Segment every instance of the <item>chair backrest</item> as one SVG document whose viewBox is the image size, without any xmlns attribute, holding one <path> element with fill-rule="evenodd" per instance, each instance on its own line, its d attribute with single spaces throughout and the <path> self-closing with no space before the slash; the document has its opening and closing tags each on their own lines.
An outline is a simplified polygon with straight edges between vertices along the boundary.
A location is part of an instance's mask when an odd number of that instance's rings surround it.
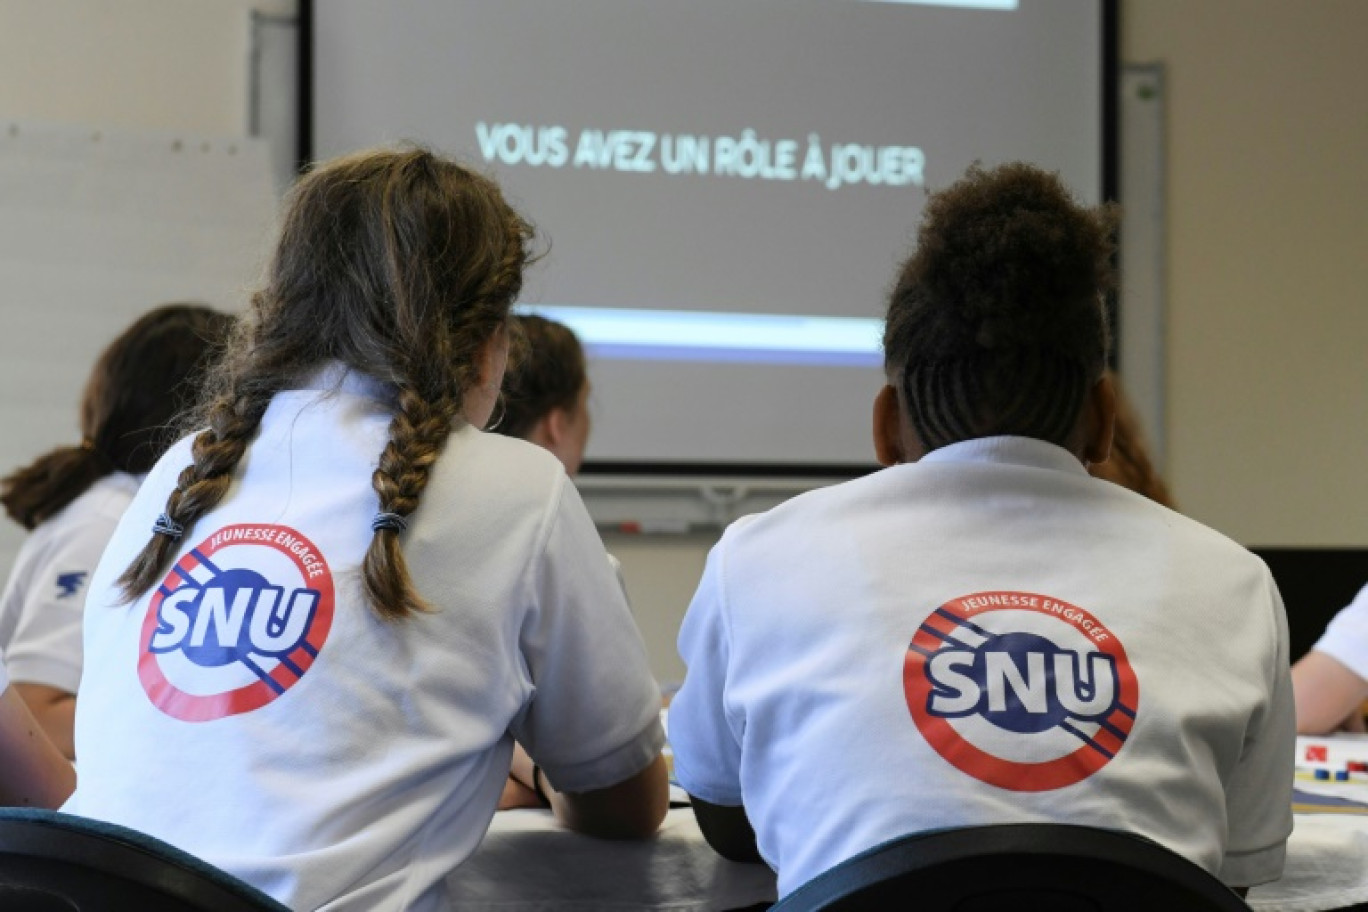
<svg viewBox="0 0 1368 912">
<path fill-rule="evenodd" d="M 897 838 L 859 854 L 799 887 L 773 908 L 771 912 L 845 912 L 908 909 L 927 912 L 1162 912 L 1248 912 L 1247 904 L 1204 869 L 1146 838 L 1105 829 L 1059 824 L 1008 824 L 932 831 Z"/>
<path fill-rule="evenodd" d="M 52 811 L 0 807 L 0 910 L 7 912 L 103 912 L 123 909 L 144 912 L 290 912 L 284 905 L 222 871 L 166 843 L 124 827 Z"/>
</svg>

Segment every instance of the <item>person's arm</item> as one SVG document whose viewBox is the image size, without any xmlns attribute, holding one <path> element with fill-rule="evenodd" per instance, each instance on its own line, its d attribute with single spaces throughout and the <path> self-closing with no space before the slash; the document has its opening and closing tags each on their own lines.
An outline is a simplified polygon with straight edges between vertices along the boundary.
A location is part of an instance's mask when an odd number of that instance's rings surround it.
<svg viewBox="0 0 1368 912">
<path fill-rule="evenodd" d="M 753 828 L 745 812 L 744 807 L 715 805 L 691 795 L 691 806 L 700 830 L 711 847 L 724 858 L 737 862 L 764 863 L 759 853 Z"/>
<path fill-rule="evenodd" d="M 96 506 L 85 505 L 77 520 L 65 522 L 60 529 L 40 527 L 24 545 L 22 566 L 17 562 L 6 597 L 6 610 L 17 614 L 9 641 L 3 644 L 11 683 L 52 742 L 69 759 L 74 759 L 74 701 L 82 673 L 84 604 L 91 579 L 127 500 L 111 492 Z"/>
<path fill-rule="evenodd" d="M 648 837 L 657 830 L 668 809 L 668 773 L 663 758 L 657 755 L 645 769 L 618 784 L 602 789 L 578 793 L 556 791 L 547 777 L 520 746 L 516 745 L 509 780 L 533 796 L 534 806 L 549 806 L 561 824 L 582 834 L 609 839 L 635 839 Z"/>
<path fill-rule="evenodd" d="M 23 700 L 37 722 L 56 748 L 69 760 L 74 760 L 74 729 L 75 695 L 62 689 L 42 684 L 14 681 L 13 688 Z"/>
<path fill-rule="evenodd" d="M 1362 705 L 1368 694 L 1368 682 L 1334 658 L 1327 654 L 1312 649 L 1291 668 L 1296 710 L 1297 730 L 1298 734 L 1323 734 L 1343 728 L 1363 730 Z"/>
<path fill-rule="evenodd" d="M 530 608 L 519 637 L 534 693 L 523 713 L 510 724 L 510 732 L 527 752 L 515 751 L 512 772 L 515 780 L 544 794 L 560 823 L 575 831 L 602 838 L 646 838 L 655 832 L 668 809 L 668 774 L 660 751 L 665 737 L 659 721 L 660 695 L 630 610 L 592 522 L 572 486 L 564 482 L 535 575 L 528 579 Z M 533 779 L 533 761 L 543 768 Z"/>
<path fill-rule="evenodd" d="M 6 687 L 0 695 L 0 804 L 7 806 L 24 806 L 58 808 L 75 788 L 75 772 L 73 767 L 53 746 L 36 722 L 24 702 L 12 687 Z"/>
<path fill-rule="evenodd" d="M 623 781 L 607 788 L 579 793 L 557 791 L 539 768 L 536 773 L 557 818 L 563 825 L 577 832 L 604 839 L 644 839 L 656 833 L 668 809 L 668 775 L 664 759 L 658 754 L 645 769 Z"/>
<path fill-rule="evenodd" d="M 1282 601 L 1271 575 L 1264 570 L 1262 584 L 1266 596 L 1264 609 L 1249 613 L 1249 632 L 1265 631 L 1267 635 L 1258 647 L 1266 696 L 1253 709 L 1243 726 L 1241 752 L 1235 767 L 1224 778 L 1228 837 L 1218 875 L 1223 882 L 1237 891 L 1275 880 L 1283 874 L 1287 841 L 1293 830 L 1292 800 L 1295 756 L 1295 701 L 1289 668 L 1287 623 Z"/>
<path fill-rule="evenodd" d="M 721 856 L 735 862 L 763 862 L 754 828 L 743 804 L 740 777 L 742 754 L 741 743 L 744 721 L 739 708 L 729 714 L 726 698 L 732 644 L 724 614 L 726 601 L 722 575 L 723 551 L 727 540 L 726 536 L 709 555 L 702 579 L 684 619 L 678 639 L 679 653 L 688 668 L 683 684 L 672 701 L 670 711 L 670 733 L 676 779 L 689 792 L 694 816 L 708 844 Z"/>
</svg>

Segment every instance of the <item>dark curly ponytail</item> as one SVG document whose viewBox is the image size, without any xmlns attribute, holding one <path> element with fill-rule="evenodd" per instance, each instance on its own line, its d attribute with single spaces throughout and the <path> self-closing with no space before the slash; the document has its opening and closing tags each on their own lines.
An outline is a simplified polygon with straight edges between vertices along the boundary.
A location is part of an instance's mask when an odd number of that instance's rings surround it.
<svg viewBox="0 0 1368 912">
<path fill-rule="evenodd" d="M 1028 436 L 1064 445 L 1075 427 L 1087 392 L 1103 373 L 1110 337 L 1102 298 L 1114 281 L 1112 262 L 1116 213 L 1112 206 L 1091 210 L 1076 204 L 1055 176 L 1023 164 L 1008 164 L 989 171 L 975 165 L 960 182 L 931 198 L 924 214 L 916 251 L 903 267 L 890 299 L 884 334 L 885 364 L 889 380 L 897 389 L 916 434 L 927 451 L 959 441 L 993 435 Z"/>
</svg>

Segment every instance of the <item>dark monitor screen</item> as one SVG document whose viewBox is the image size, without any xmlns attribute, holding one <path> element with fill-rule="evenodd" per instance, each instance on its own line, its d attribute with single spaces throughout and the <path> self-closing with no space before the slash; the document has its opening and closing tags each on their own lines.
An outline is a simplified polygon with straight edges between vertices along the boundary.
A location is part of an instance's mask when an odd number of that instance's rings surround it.
<svg viewBox="0 0 1368 912">
<path fill-rule="evenodd" d="M 1279 588 L 1288 615 L 1290 642 L 1290 658 L 1294 661 L 1309 651 L 1336 613 L 1350 602 L 1363 586 L 1368 585 L 1368 549 L 1348 548 L 1254 547 L 1250 549 L 1267 563 Z"/>
</svg>

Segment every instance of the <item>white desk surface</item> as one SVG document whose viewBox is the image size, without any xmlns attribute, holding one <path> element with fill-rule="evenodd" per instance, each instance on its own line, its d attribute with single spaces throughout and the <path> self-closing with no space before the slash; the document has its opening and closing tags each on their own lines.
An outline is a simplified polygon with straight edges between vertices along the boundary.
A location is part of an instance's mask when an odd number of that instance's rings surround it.
<svg viewBox="0 0 1368 912">
<path fill-rule="evenodd" d="M 1348 760 L 1368 760 L 1368 738 L 1363 735 L 1339 734 L 1323 737 L 1298 737 L 1297 742 L 1298 777 L 1293 786 L 1302 791 L 1362 803 L 1365 807 L 1342 812 L 1304 813 L 1300 804 L 1295 801 L 1294 831 L 1288 843 L 1287 860 L 1281 880 L 1251 890 L 1247 901 L 1256 912 L 1322 912 L 1368 902 L 1368 779 L 1358 776 L 1348 782 L 1316 781 L 1308 773 L 1317 766 L 1332 770 L 1344 769 Z"/>
<path fill-rule="evenodd" d="M 565 910 L 668 910 L 672 912 L 717 912 L 775 901 L 775 875 L 764 865 L 733 863 L 719 857 L 705 841 L 689 808 L 671 809 L 660 831 L 652 840 L 611 842 L 575 834 L 557 825 L 548 810 L 521 810 L 497 812 L 480 849 L 446 880 L 453 908 L 471 912 L 559 912 Z"/>
<path fill-rule="evenodd" d="M 642 842 L 608 842 L 574 834 L 557 825 L 547 810 L 508 811 L 497 813 L 480 850 L 446 880 L 454 907 L 475 912 L 549 912 L 601 909 L 668 910 L 672 912 L 716 912 L 775 901 L 775 878 L 766 866 L 731 863 L 716 855 L 704 840 L 689 808 L 671 809 L 658 835 Z M 1368 902 L 1368 812 L 1360 813 L 1297 813 L 1282 879 L 1250 890 L 1248 901 L 1254 912 L 1324 912 Z M 1346 751 L 1368 759 L 1368 739 L 1361 735 L 1298 740 L 1298 762 L 1302 765 L 1308 747 L 1328 741 L 1330 749 L 1325 766 L 1342 769 Z M 1303 770 L 1296 788 L 1368 804 L 1368 780 L 1339 783 L 1309 780 Z"/>
</svg>

